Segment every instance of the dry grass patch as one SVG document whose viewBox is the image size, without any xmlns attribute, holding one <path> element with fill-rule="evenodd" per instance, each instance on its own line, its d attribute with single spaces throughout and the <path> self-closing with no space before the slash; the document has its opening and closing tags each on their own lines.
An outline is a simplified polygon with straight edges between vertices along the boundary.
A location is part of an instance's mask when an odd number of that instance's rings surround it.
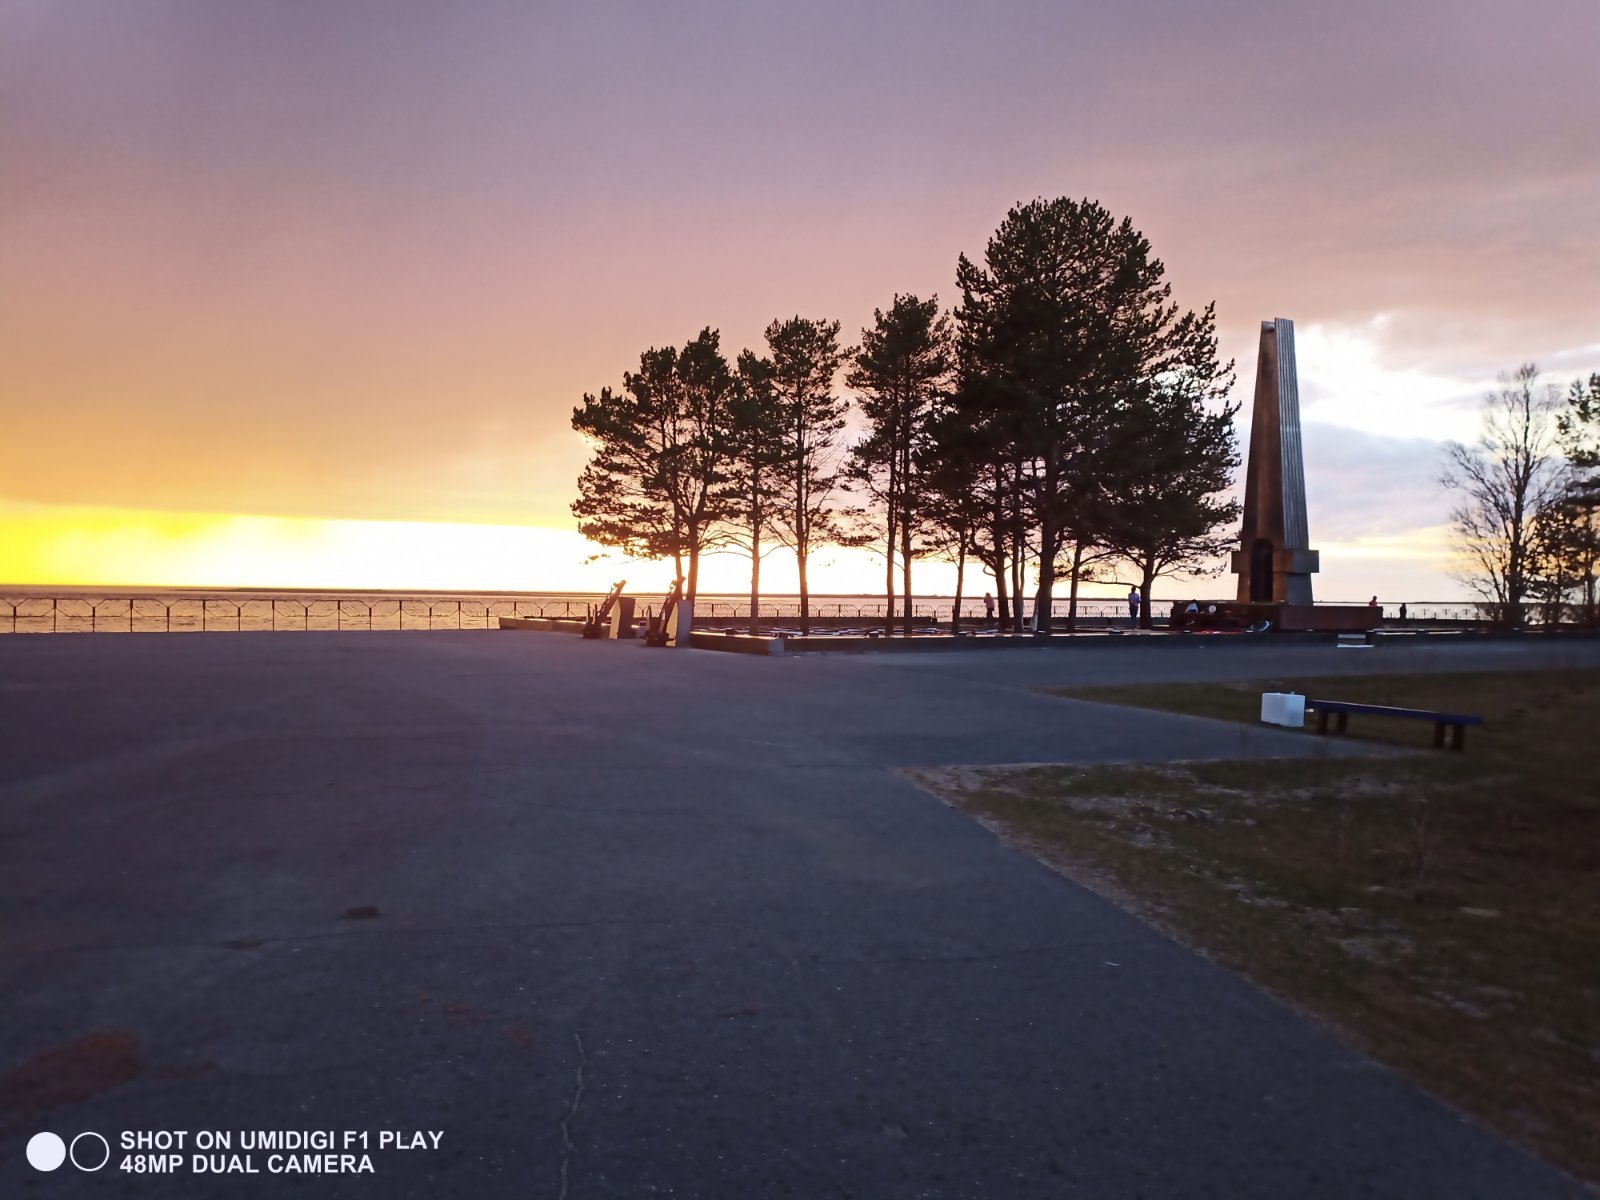
<svg viewBox="0 0 1600 1200">
<path fill-rule="evenodd" d="M 1600 727 L 1600 671 L 1294 681 L 1308 695 L 1482 714 L 1487 725 L 1469 734 L 1468 751 L 1366 759 L 1328 758 L 1074 767 L 1040 766 L 912 772 L 918 782 L 1060 868 L 1285 997 L 1352 1033 L 1377 1056 L 1581 1175 L 1600 1179 L 1600 800 L 1595 739 Z M 1240 685 L 1167 685 L 1072 692 L 1073 697 L 1254 720 L 1262 690 L 1284 690 L 1276 680 Z M 1430 725 L 1352 720 L 1352 731 L 1403 744 L 1427 744 Z"/>
</svg>

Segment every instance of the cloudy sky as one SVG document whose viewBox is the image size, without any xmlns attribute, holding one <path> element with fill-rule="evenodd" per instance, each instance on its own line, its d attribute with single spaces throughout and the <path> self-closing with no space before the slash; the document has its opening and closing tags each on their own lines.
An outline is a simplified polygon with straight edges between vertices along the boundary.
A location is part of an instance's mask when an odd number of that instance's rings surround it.
<svg viewBox="0 0 1600 1200">
<path fill-rule="evenodd" d="M 593 581 L 567 510 L 584 453 L 568 422 L 581 393 L 615 382 L 645 346 L 682 343 L 710 324 L 735 351 L 778 315 L 834 316 L 856 331 L 899 290 L 952 300 L 956 255 L 977 255 L 1010 204 L 1038 196 L 1094 197 L 1150 236 L 1182 303 L 1215 303 L 1247 397 L 1261 319 L 1290 316 L 1298 329 L 1313 544 L 1323 549 L 1322 597 L 1456 595 L 1443 570 L 1439 441 L 1472 433 L 1474 404 L 1499 373 L 1533 360 L 1558 384 L 1600 368 L 1600 93 L 1592 79 L 1600 16 L 1595 0 L 1355 0 L 1319 5 L 1171 0 L 1013 3 L 367 3 L 0 0 L 0 581 L 571 587 Z M 828 590 L 849 591 L 877 575 L 842 559 Z"/>
</svg>

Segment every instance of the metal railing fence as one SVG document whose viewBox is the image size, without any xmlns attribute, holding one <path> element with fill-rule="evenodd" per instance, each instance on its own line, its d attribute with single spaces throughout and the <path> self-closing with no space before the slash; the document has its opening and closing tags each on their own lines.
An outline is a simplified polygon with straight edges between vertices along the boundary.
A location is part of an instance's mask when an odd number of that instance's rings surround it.
<svg viewBox="0 0 1600 1200">
<path fill-rule="evenodd" d="M 499 616 L 580 619 L 600 595 L 527 598 L 396 597 L 90 596 L 0 595 L 0 632 L 153 632 L 496 629 Z M 1472 602 L 1422 602 L 1382 605 L 1385 621 L 1478 624 L 1491 619 L 1491 606 Z M 885 601 L 862 598 L 815 598 L 809 606 L 810 616 L 820 619 L 885 623 Z M 696 621 L 748 621 L 750 608 L 747 598 L 703 597 L 696 604 Z M 1128 609 L 1124 600 L 1097 598 L 1079 600 L 1076 613 L 1079 621 L 1129 623 Z M 914 622 L 939 625 L 952 619 L 953 602 L 948 598 L 914 598 Z M 787 597 L 759 605 L 760 620 L 798 621 L 798 600 Z M 982 621 L 985 611 L 982 599 L 962 599 L 962 621 Z M 1158 622 L 1164 622 L 1174 601 L 1157 599 L 1151 609 Z M 1057 599 L 1052 612 L 1058 621 L 1069 616 L 1068 601 Z M 660 605 L 660 595 L 639 595 L 640 608 Z M 1032 604 L 1024 604 L 1024 620 L 1032 619 Z"/>
</svg>

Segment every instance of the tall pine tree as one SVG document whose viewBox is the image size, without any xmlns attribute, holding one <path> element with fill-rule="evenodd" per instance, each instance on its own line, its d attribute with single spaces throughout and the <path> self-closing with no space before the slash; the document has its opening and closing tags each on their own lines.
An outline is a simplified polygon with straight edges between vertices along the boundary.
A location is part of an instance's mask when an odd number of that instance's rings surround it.
<svg viewBox="0 0 1600 1200">
<path fill-rule="evenodd" d="M 913 623 L 912 562 L 930 522 L 927 478 L 929 426 L 936 404 L 947 383 L 954 362 L 950 319 L 939 313 L 937 297 L 923 301 L 912 295 L 896 295 L 888 312 L 876 309 L 874 327 L 862 330 L 862 341 L 846 375 L 846 383 L 859 394 L 858 404 L 867 422 L 867 435 L 852 448 L 851 472 L 881 511 L 886 571 L 886 625 L 892 626 L 895 595 L 895 563 L 898 555 L 903 579 L 903 631 L 909 636 Z"/>
<path fill-rule="evenodd" d="M 1034 629 L 1049 632 L 1059 557 L 1069 543 L 1080 549 L 1104 541 L 1108 478 L 1118 473 L 1117 457 L 1130 443 L 1128 427 L 1154 383 L 1183 368 L 1198 318 L 1172 304 L 1163 265 L 1128 219 L 1117 220 L 1098 203 L 1064 198 L 1014 206 L 989 242 L 981 266 L 961 256 L 957 272 L 964 299 L 956 314 L 966 368 L 980 376 L 999 417 L 1017 431 L 1015 481 L 1035 531 L 1039 566 Z"/>
<path fill-rule="evenodd" d="M 719 333 L 708 328 L 681 349 L 654 348 L 641 353 L 639 372 L 625 374 L 622 390 L 603 389 L 598 396 L 586 394 L 573 414 L 572 425 L 593 447 L 593 456 L 578 480 L 579 499 L 571 505 L 583 536 L 641 557 L 673 559 L 678 584 L 687 599 L 696 595 L 700 555 L 712 542 L 717 522 L 725 517 L 729 504 L 728 472 L 736 448 L 733 377 L 719 349 Z"/>
<path fill-rule="evenodd" d="M 837 507 L 844 453 L 840 439 L 848 403 L 834 392 L 835 380 L 847 354 L 839 345 L 839 321 L 811 320 L 798 317 L 772 321 L 764 335 L 773 367 L 772 388 L 783 417 L 782 468 L 777 486 L 778 502 L 773 511 L 773 529 L 780 540 L 793 549 L 797 560 L 801 632 L 809 633 L 809 558 L 815 547 L 848 537 L 841 526 Z"/>
<path fill-rule="evenodd" d="M 1217 562 L 1234 543 L 1239 506 L 1228 494 L 1240 462 L 1233 420 L 1239 406 L 1224 402 L 1232 383 L 1231 365 L 1217 362 L 1213 315 L 1209 308 L 1192 323 L 1193 359 L 1187 366 L 1152 381 L 1123 426 L 1130 438 L 1112 479 L 1106 542 L 1138 571 L 1143 603 L 1140 620 L 1143 628 L 1151 627 L 1151 594 L 1155 580 L 1167 574 L 1198 572 Z"/>
<path fill-rule="evenodd" d="M 749 554 L 751 562 L 749 632 L 759 634 L 761 572 L 765 540 L 771 535 L 774 515 L 780 499 L 779 486 L 784 474 L 786 415 L 773 387 L 775 371 L 772 361 L 747 350 L 740 354 L 737 365 L 737 396 L 734 408 L 735 448 L 730 472 L 728 528 L 724 540 Z"/>
</svg>

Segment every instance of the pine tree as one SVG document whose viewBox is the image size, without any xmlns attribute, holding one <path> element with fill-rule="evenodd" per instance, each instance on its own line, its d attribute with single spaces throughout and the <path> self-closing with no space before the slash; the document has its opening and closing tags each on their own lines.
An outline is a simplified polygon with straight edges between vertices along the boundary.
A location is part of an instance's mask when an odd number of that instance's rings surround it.
<svg viewBox="0 0 1600 1200">
<path fill-rule="evenodd" d="M 681 350 L 651 348 L 641 354 L 639 372 L 625 374 L 621 392 L 603 388 L 598 396 L 587 394 L 573 415 L 573 427 L 590 442 L 594 453 L 578 480 L 579 499 L 571 505 L 582 535 L 598 543 L 618 547 L 628 554 L 652 558 L 671 557 L 683 596 L 692 600 L 697 591 L 700 554 L 712 543 L 716 523 L 725 517 L 729 502 L 728 472 L 735 448 L 732 376 L 720 352 L 718 332 L 708 328 Z"/>
<path fill-rule="evenodd" d="M 984 378 L 987 390 L 1017 434 L 1014 482 L 1036 534 L 1039 565 L 1035 631 L 1049 632 L 1058 557 L 1066 544 L 1094 545 L 1103 535 L 1095 526 L 1109 456 L 1122 441 L 1117 432 L 1150 381 L 1166 375 L 1183 356 L 1193 317 L 1172 304 L 1162 262 L 1152 256 L 1149 242 L 1125 218 L 1119 222 L 1096 202 L 1059 199 L 1014 206 L 987 245 L 982 267 L 961 256 L 957 276 L 964 298 L 956 313 L 965 364 Z M 1010 559 L 1015 589 L 1020 541 L 1015 539 Z"/>
<path fill-rule="evenodd" d="M 1019 581 L 1030 554 L 1025 521 L 1027 496 L 1020 436 L 1015 411 L 1000 388 L 967 358 L 958 342 L 957 384 L 941 404 L 939 414 L 932 424 L 930 456 L 940 460 L 938 491 L 953 502 L 956 488 L 970 488 L 973 516 L 968 550 L 994 579 L 999 628 L 1021 632 L 1023 615 Z"/>
<path fill-rule="evenodd" d="M 1566 397 L 1567 408 L 1558 419 L 1558 441 L 1568 463 L 1559 497 L 1535 517 L 1534 554 L 1540 589 L 1548 598 L 1553 591 L 1556 602 L 1550 612 L 1559 619 L 1564 597 L 1574 594 L 1577 620 L 1586 627 L 1600 624 L 1600 524 L 1600 372 L 1573 382 Z"/>
<path fill-rule="evenodd" d="M 840 322 L 797 317 L 773 321 L 764 332 L 773 368 L 772 389 L 783 415 L 782 468 L 778 484 L 778 503 L 772 514 L 776 536 L 793 550 L 797 559 L 801 633 L 809 633 L 809 557 L 816 546 L 850 539 L 841 522 L 837 499 L 843 483 L 841 476 L 844 452 L 839 440 L 849 403 L 834 393 L 834 383 L 847 354 L 839 345 Z"/>
<path fill-rule="evenodd" d="M 846 376 L 846 383 L 860 394 L 858 404 L 867 421 L 868 433 L 852 450 L 850 472 L 881 510 L 886 570 L 886 626 L 892 627 L 895 595 L 895 562 L 898 554 L 903 578 L 903 631 L 909 636 L 913 625 L 912 562 L 919 550 L 919 537 L 929 529 L 926 471 L 930 419 L 952 369 L 952 336 L 949 318 L 939 313 L 937 297 L 922 302 L 915 295 L 896 295 L 889 311 L 876 310 L 874 327 L 862 330 L 862 342 Z"/>
<path fill-rule="evenodd" d="M 1240 506 L 1227 496 L 1240 463 L 1234 420 L 1239 405 L 1225 402 L 1234 382 L 1233 363 L 1222 364 L 1218 358 L 1214 308 L 1209 305 L 1201 314 L 1187 313 L 1176 322 L 1174 353 L 1134 391 L 1132 402 L 1117 425 L 1117 445 L 1107 457 L 1107 543 L 1134 566 L 1140 578 L 1142 628 L 1151 627 L 1150 601 L 1154 580 L 1171 573 L 1194 573 L 1216 564 L 1232 543 Z"/>
<path fill-rule="evenodd" d="M 724 540 L 749 554 L 751 562 L 750 605 L 750 634 L 759 634 L 761 571 L 765 540 L 772 532 L 773 516 L 780 499 L 779 484 L 784 472 L 785 411 L 774 390 L 775 367 L 771 361 L 746 350 L 740 354 L 737 365 L 737 396 L 734 407 L 735 449 L 730 473 L 728 530 Z"/>
<path fill-rule="evenodd" d="M 976 559 L 996 576 L 997 581 L 1003 580 L 1004 568 L 993 556 L 992 519 L 995 501 L 989 490 L 992 480 L 992 457 L 985 431 L 968 425 L 951 395 L 942 397 L 927 421 L 927 437 L 919 453 L 922 476 L 921 502 L 928 530 L 928 540 L 938 555 L 956 564 L 956 581 L 950 633 L 959 634 L 967 560 Z M 999 587 L 1003 601 L 1006 589 Z"/>
</svg>

